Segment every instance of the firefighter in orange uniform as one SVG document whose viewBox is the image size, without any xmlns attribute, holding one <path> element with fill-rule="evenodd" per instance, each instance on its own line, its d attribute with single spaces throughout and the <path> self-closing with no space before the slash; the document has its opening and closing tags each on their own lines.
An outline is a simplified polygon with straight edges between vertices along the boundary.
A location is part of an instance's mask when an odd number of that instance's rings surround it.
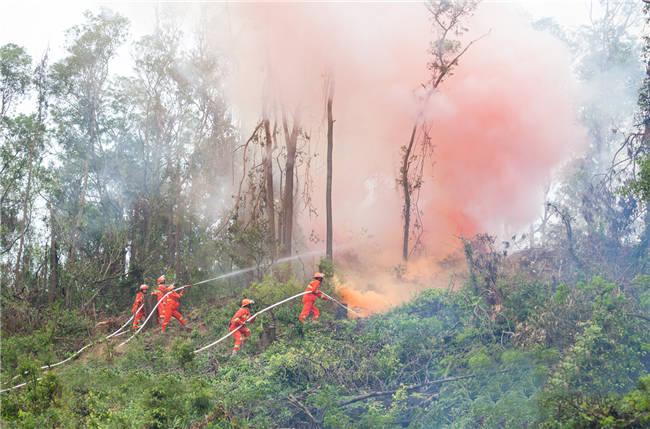
<svg viewBox="0 0 650 429">
<path fill-rule="evenodd" d="M 135 298 L 131 311 L 134 316 L 133 329 L 137 330 L 139 327 L 139 321 L 145 317 L 144 300 L 145 294 L 149 287 L 145 284 L 141 284 Z"/>
<path fill-rule="evenodd" d="M 187 323 L 178 309 L 180 305 L 180 299 L 184 294 L 185 290 L 181 290 L 180 292 L 173 291 L 170 287 L 170 291 L 167 295 L 163 304 L 165 306 L 165 310 L 163 315 L 162 328 L 162 332 L 165 332 L 167 326 L 172 317 L 178 320 L 183 327 L 186 327 Z"/>
<path fill-rule="evenodd" d="M 165 275 L 161 275 L 156 281 L 158 285 L 157 289 L 150 294 L 156 296 L 158 303 L 157 312 L 158 310 L 159 324 L 162 324 L 164 320 L 167 308 L 167 297 L 165 296 L 172 288 L 165 285 Z M 163 301 L 163 296 L 165 298 Z"/>
<path fill-rule="evenodd" d="M 324 277 L 324 273 L 318 272 L 314 274 L 313 279 L 309 284 L 306 289 L 307 294 L 303 295 L 302 301 L 303 303 L 303 308 L 298 319 L 303 324 L 310 314 L 313 314 L 312 320 L 315 321 L 320 317 L 320 310 L 315 305 L 315 301 L 319 298 L 326 300 L 330 300 L 319 290 Z"/>
<path fill-rule="evenodd" d="M 240 349 L 242 344 L 251 334 L 250 330 L 244 325 L 247 323 L 253 323 L 255 318 L 250 318 L 251 314 L 250 308 L 254 302 L 252 299 L 242 299 L 241 308 L 231 317 L 229 331 L 236 331 L 233 333 L 234 341 L 234 346 L 231 354 L 235 356 Z"/>
</svg>

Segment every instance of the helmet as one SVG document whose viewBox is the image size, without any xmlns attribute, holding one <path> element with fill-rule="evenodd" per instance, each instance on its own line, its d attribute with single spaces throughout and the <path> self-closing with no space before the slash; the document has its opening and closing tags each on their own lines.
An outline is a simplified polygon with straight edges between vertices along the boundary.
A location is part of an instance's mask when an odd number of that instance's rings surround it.
<svg viewBox="0 0 650 429">
<path fill-rule="evenodd" d="M 148 290 L 148 285 L 144 284 L 140 285 L 139 289 L 142 291 L 144 291 Z"/>
<path fill-rule="evenodd" d="M 313 276 L 313 278 L 317 279 L 320 278 L 320 279 L 324 278 L 324 274 L 320 272 L 316 272 Z"/>
<path fill-rule="evenodd" d="M 243 298 L 241 305 L 242 307 L 250 305 L 255 303 L 254 300 L 249 299 L 245 298 L 244 300 Z"/>
<path fill-rule="evenodd" d="M 166 280 L 165 275 L 162 275 L 156 280 L 157 284 L 163 284 L 165 281 Z"/>
</svg>

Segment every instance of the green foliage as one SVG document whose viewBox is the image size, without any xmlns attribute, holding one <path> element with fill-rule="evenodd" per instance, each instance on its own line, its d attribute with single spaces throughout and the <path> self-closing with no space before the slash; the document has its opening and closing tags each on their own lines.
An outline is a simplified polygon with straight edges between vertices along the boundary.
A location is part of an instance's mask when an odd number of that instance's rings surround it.
<svg viewBox="0 0 650 429">
<path fill-rule="evenodd" d="M 175 360 L 181 367 L 185 367 L 191 363 L 194 359 L 193 346 L 189 341 L 181 340 L 176 340 L 173 345 L 172 352 Z"/>
<path fill-rule="evenodd" d="M 2 103 L 0 107 L 0 112 L 3 119 L 8 112 L 15 97 L 24 94 L 31 80 L 31 58 L 23 48 L 13 43 L 9 43 L 0 47 L 0 91 Z"/>
<path fill-rule="evenodd" d="M 218 307 L 211 303 L 197 304 L 198 318 L 216 323 L 204 333 L 197 329 L 192 335 L 181 333 L 173 340 L 152 331 L 131 342 L 124 353 L 107 362 L 102 356 L 67 366 L 52 380 L 34 385 L 33 390 L 17 391 L 4 397 L 2 418 L 6 423 L 35 428 L 47 421 L 68 421 L 84 427 L 187 427 L 200 420 L 209 419 L 211 427 L 295 427 L 315 419 L 326 428 L 388 428 L 405 425 L 416 428 L 511 427 L 580 427 L 597 417 L 602 427 L 636 427 L 647 420 L 647 375 L 650 365 L 647 330 L 630 314 L 648 288 L 643 276 L 624 292 L 615 285 L 600 278 L 554 290 L 535 283 L 518 283 L 504 289 L 504 312 L 515 330 L 514 336 L 504 336 L 499 321 L 477 322 L 472 304 L 476 299 L 468 291 L 448 292 L 428 290 L 401 307 L 363 321 L 337 320 L 328 315 L 331 309 L 323 306 L 324 322 L 318 325 L 297 326 L 295 322 L 300 306 L 299 300 L 262 316 L 251 326 L 252 338 L 237 358 L 225 357 L 229 344 L 195 356 L 191 351 L 227 331 L 224 321 L 238 308 L 239 296 Z M 254 298 L 260 308 L 303 290 L 299 280 L 282 282 L 269 276 L 246 289 L 241 295 Z M 572 323 L 564 323 L 566 339 L 553 346 L 538 340 L 538 330 L 563 316 Z M 278 338 L 258 350 L 261 333 L 272 322 Z M 54 327 L 75 336 L 76 324 L 62 314 Z M 23 377 L 34 378 L 39 374 L 37 361 L 26 361 L 15 371 L 27 371 Z M 346 401 L 369 392 L 389 392 L 343 405 Z M 468 377 L 427 385 L 431 381 L 457 376 Z"/>
<path fill-rule="evenodd" d="M 638 171 L 637 176 L 629 185 L 629 191 L 633 193 L 639 197 L 639 199 L 647 204 L 650 204 L 650 155 L 647 155 L 638 162 Z"/>
<path fill-rule="evenodd" d="M 649 426 L 650 344 L 647 315 L 650 311 L 650 277 L 637 276 L 639 263 L 628 267 L 630 244 L 637 238 L 639 213 L 650 197 L 650 160 L 645 147 L 626 148 L 636 156 L 636 175 L 623 196 L 609 188 L 595 197 L 592 169 L 602 153 L 590 153 L 558 194 L 570 201 L 563 222 L 574 221 L 572 235 L 549 224 L 548 234 L 561 245 L 551 249 L 553 275 L 535 275 L 514 266 L 492 236 L 480 235 L 464 246 L 470 272 L 468 286 L 452 292 L 426 290 L 412 301 L 390 311 L 361 320 L 338 320 L 332 303 L 318 301 L 323 314 L 320 324 L 298 324 L 300 298 L 271 310 L 249 326 L 253 334 L 238 357 L 228 358 L 228 342 L 196 356 L 192 351 L 227 332 L 229 320 L 244 296 L 257 300 L 255 311 L 304 290 L 304 279 L 294 277 L 291 264 L 266 269 L 277 243 L 269 242 L 269 227 L 254 200 L 264 189 L 249 169 L 250 195 L 240 195 L 235 210 L 224 215 L 215 210 L 231 197 L 231 188 L 217 184 L 236 176 L 232 154 L 241 141 L 223 94 L 222 64 L 202 43 L 189 47 L 183 33 L 163 18 L 154 32 L 134 41 L 133 72 L 126 78 L 111 73 L 117 53 L 127 40 L 128 22 L 124 17 L 106 11 L 84 14 L 84 21 L 67 32 L 66 54 L 50 65 L 45 57 L 35 69 L 25 49 L 11 43 L 0 47 L 2 200 L 2 280 L 3 333 L 1 353 L 3 386 L 25 381 L 30 384 L 2 395 L 2 427 L 166 428 L 207 427 L 447 428 L 484 427 L 640 427 Z M 273 273 L 245 287 L 229 278 L 182 298 L 195 328 L 191 334 L 171 328 L 166 335 L 150 329 L 120 350 L 113 343 L 96 345 L 80 358 L 49 372 L 40 367 L 65 358 L 88 341 L 99 338 L 95 320 L 128 307 L 137 282 L 154 279 L 163 271 L 179 282 L 249 266 L 260 268 L 250 276 Z M 637 67 L 634 42 L 615 26 L 617 21 L 602 19 L 579 35 L 577 46 L 587 50 L 578 62 L 579 74 L 587 81 L 603 80 L 612 66 Z M 472 11 L 476 3 L 431 2 L 437 26 L 454 29 L 432 45 L 431 87 L 443 81 L 457 64 L 448 62 L 463 49 L 456 37 L 467 31 L 457 18 Z M 613 142 L 604 120 L 611 113 L 591 104 L 583 109 L 590 132 Z M 598 248 L 602 252 L 583 267 L 566 268 L 564 246 L 574 253 Z M 616 283 L 590 275 L 606 265 L 616 266 Z M 632 74 L 616 81 L 615 93 L 634 91 Z M 421 178 L 402 170 L 404 185 L 412 191 L 422 186 Z M 639 100 L 643 125 L 647 125 L 647 78 Z M 329 280 L 335 272 L 332 262 L 322 259 L 319 266 Z M 15 105 L 31 99 L 31 112 L 15 114 Z M 418 151 L 409 160 L 420 166 L 425 157 Z M 614 15 L 632 10 L 628 5 L 613 10 Z M 322 289 L 331 294 L 332 283 L 326 279 Z M 603 46 L 600 34 L 614 34 Z M 570 264 L 581 265 L 575 253 Z M 630 119 L 615 117 L 616 125 Z"/>
<path fill-rule="evenodd" d="M 326 278 L 332 278 L 335 272 L 334 262 L 326 257 L 322 257 L 320 260 L 319 265 L 319 271 L 323 273 L 323 275 L 324 273 Z"/>
</svg>

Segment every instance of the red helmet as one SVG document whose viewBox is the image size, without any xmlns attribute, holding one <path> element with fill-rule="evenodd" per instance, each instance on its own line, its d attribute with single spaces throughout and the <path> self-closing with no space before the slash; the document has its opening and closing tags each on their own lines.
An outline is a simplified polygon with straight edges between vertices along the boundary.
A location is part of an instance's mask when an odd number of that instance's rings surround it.
<svg viewBox="0 0 650 429">
<path fill-rule="evenodd" d="M 163 284 L 165 281 L 166 280 L 165 275 L 162 275 L 156 280 L 157 284 Z"/>
<path fill-rule="evenodd" d="M 245 298 L 244 300 L 243 298 L 241 305 L 242 307 L 250 305 L 255 303 L 254 300 L 249 299 Z"/>
<path fill-rule="evenodd" d="M 148 289 L 148 285 L 144 284 L 140 285 L 139 289 L 142 291 L 147 291 Z"/>
<path fill-rule="evenodd" d="M 313 276 L 313 278 L 318 279 L 322 279 L 324 278 L 324 274 L 320 272 L 316 272 Z"/>
</svg>

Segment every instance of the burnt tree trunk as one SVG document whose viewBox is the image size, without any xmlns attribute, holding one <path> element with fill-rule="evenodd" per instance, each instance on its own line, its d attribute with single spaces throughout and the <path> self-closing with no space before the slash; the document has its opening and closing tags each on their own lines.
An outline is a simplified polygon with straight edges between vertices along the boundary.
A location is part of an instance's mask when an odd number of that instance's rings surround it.
<svg viewBox="0 0 650 429">
<path fill-rule="evenodd" d="M 413 127 L 408 146 L 406 148 L 403 157 L 400 172 L 404 198 L 403 213 L 404 220 L 403 227 L 403 238 L 402 257 L 403 261 L 407 261 L 409 254 L 409 244 L 411 209 L 411 188 L 409 180 L 409 171 L 411 156 L 415 141 L 415 136 L 417 128 L 417 123 Z"/>
<path fill-rule="evenodd" d="M 326 195 L 326 256 L 331 262 L 333 259 L 333 224 L 332 201 L 333 158 L 333 128 L 334 122 L 332 109 L 333 101 L 333 94 L 331 88 L 330 89 L 327 101 L 327 116 L 328 120 L 327 137 L 327 172 Z"/>
<path fill-rule="evenodd" d="M 282 208 L 283 216 L 283 227 L 282 252 L 285 257 L 291 255 L 292 249 L 293 216 L 294 206 L 293 208 L 294 198 L 294 182 L 295 164 L 297 148 L 297 143 L 299 131 L 298 119 L 294 117 L 294 121 L 291 133 L 289 133 L 287 121 L 285 116 L 283 116 L 283 125 L 285 136 L 285 140 L 287 151 L 287 155 L 285 167 L 285 183 Z"/>
<path fill-rule="evenodd" d="M 273 140 L 270 128 L 270 124 L 268 119 L 264 119 L 265 143 L 264 169 L 265 181 L 265 199 L 267 215 L 269 244 L 271 247 L 271 257 L 274 261 L 276 258 L 275 211 L 274 194 L 273 167 Z"/>
</svg>

